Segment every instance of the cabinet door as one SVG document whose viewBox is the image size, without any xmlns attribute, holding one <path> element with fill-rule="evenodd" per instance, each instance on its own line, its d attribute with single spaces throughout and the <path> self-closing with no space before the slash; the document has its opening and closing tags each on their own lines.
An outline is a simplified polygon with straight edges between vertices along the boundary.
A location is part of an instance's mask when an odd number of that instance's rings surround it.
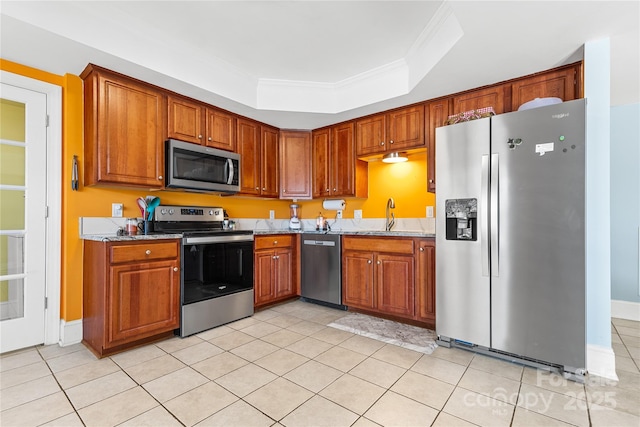
<svg viewBox="0 0 640 427">
<path fill-rule="evenodd" d="M 235 122 L 236 120 L 234 116 L 219 110 L 208 108 L 206 110 L 206 139 L 204 143 L 207 146 L 235 152 L 236 146 L 236 142 L 235 133 L 236 129 Z"/>
<path fill-rule="evenodd" d="M 512 111 L 516 111 L 521 105 L 536 98 L 553 97 L 557 97 L 565 101 L 576 99 L 576 85 L 577 81 L 576 76 L 577 73 L 575 67 L 571 68 L 542 74 L 517 81 L 512 84 Z"/>
<path fill-rule="evenodd" d="M 202 144 L 204 130 L 202 125 L 204 108 L 201 104 L 190 101 L 186 99 L 168 96 L 168 137 L 184 141 L 198 144 Z"/>
<path fill-rule="evenodd" d="M 414 317 L 414 284 L 415 276 L 413 256 L 398 255 L 378 254 L 376 258 L 377 309 L 386 313 L 410 317 Z"/>
<path fill-rule="evenodd" d="M 292 253 L 291 249 L 277 249 L 275 252 L 275 273 L 274 277 L 275 281 L 275 297 L 278 298 L 290 296 L 294 294 L 292 275 L 292 265 L 293 267 Z"/>
<path fill-rule="evenodd" d="M 393 111 L 389 113 L 389 132 L 387 150 L 391 150 L 423 147 L 425 144 L 425 125 L 424 104 L 416 106 Z"/>
<path fill-rule="evenodd" d="M 110 267 L 110 285 L 107 296 L 108 304 L 108 317 L 107 326 L 108 330 L 106 340 L 108 346 L 118 345 L 175 329 L 179 327 L 179 311 L 180 275 L 177 260 L 169 260 L 155 262 L 136 264 L 115 265 Z"/>
<path fill-rule="evenodd" d="M 310 132 L 291 131 L 282 131 L 280 134 L 280 142 L 279 146 L 280 152 L 280 198 L 287 199 L 309 199 L 312 197 L 311 184 L 311 136 Z"/>
<path fill-rule="evenodd" d="M 331 151 L 330 158 L 331 160 L 330 185 L 331 196 L 355 196 L 356 163 L 354 141 L 354 123 L 346 123 L 332 128 Z"/>
<path fill-rule="evenodd" d="M 491 87 L 466 93 L 453 98 L 453 114 L 492 106 L 496 114 L 500 114 L 504 112 L 504 86 L 500 85 L 496 85 Z"/>
<path fill-rule="evenodd" d="M 274 260 L 275 252 L 272 250 L 255 251 L 254 276 L 254 300 L 256 305 L 269 302 L 275 297 L 274 265 L 275 259 Z"/>
<path fill-rule="evenodd" d="M 385 114 L 381 114 L 364 119 L 356 121 L 356 156 L 365 156 L 384 152 L 386 147 L 385 145 L 386 129 L 386 118 Z"/>
<path fill-rule="evenodd" d="M 261 180 L 260 195 L 267 197 L 278 197 L 279 193 L 279 174 L 278 161 L 279 155 L 278 134 L 278 130 L 261 126 Z"/>
<path fill-rule="evenodd" d="M 166 100 L 163 94 L 151 87 L 124 79 L 100 75 L 98 86 L 99 90 L 97 112 L 97 135 L 87 135 L 86 145 L 97 144 L 97 150 L 90 146 L 86 153 L 91 153 L 93 158 L 87 162 L 85 173 L 87 185 L 99 183 L 120 184 L 150 188 L 162 188 L 164 169 L 164 137 L 166 130 Z M 91 121 L 91 117 L 96 114 L 91 105 L 85 105 L 86 120 Z"/>
<path fill-rule="evenodd" d="M 312 171 L 313 193 L 314 198 L 330 197 L 330 142 L 331 128 L 326 128 L 317 131 L 313 131 L 312 136 Z"/>
<path fill-rule="evenodd" d="M 435 242 L 432 240 L 422 240 L 418 242 L 418 250 L 416 263 L 417 267 L 416 280 L 416 320 L 427 322 L 434 324 L 435 320 L 435 313 L 436 309 L 435 302 Z"/>
<path fill-rule="evenodd" d="M 373 286 L 374 280 L 374 267 L 373 260 L 374 254 L 370 252 L 345 251 L 343 257 L 342 275 L 343 287 L 343 304 L 350 306 L 371 309 L 375 307 L 374 292 Z"/>
<path fill-rule="evenodd" d="M 427 190 L 430 192 L 435 192 L 436 184 L 435 164 L 436 156 L 436 152 L 435 129 L 444 125 L 449 116 L 449 107 L 450 99 L 448 98 L 432 102 L 427 105 L 427 121 L 428 125 L 427 146 Z"/>
<path fill-rule="evenodd" d="M 261 164 L 259 124 L 243 119 L 237 119 L 237 151 L 241 157 L 241 186 L 240 193 L 260 195 L 260 168 Z"/>
</svg>

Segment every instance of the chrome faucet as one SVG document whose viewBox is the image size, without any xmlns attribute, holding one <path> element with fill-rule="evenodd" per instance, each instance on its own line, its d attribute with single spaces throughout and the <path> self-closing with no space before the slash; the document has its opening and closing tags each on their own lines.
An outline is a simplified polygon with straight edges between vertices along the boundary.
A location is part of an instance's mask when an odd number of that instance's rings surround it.
<svg viewBox="0 0 640 427">
<path fill-rule="evenodd" d="M 387 202 L 386 209 L 386 231 L 390 231 L 394 225 L 395 223 L 395 217 L 393 213 L 389 210 L 395 208 L 395 203 L 393 198 L 389 198 Z"/>
</svg>

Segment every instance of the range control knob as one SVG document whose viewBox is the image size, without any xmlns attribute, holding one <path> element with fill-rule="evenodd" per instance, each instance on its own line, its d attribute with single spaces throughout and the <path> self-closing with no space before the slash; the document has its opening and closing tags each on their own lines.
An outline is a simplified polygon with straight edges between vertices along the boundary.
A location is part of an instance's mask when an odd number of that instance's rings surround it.
<svg viewBox="0 0 640 427">
<path fill-rule="evenodd" d="M 167 212 L 167 210 L 163 208 L 164 209 L 161 209 L 160 213 L 162 214 L 160 215 L 165 215 Z"/>
<path fill-rule="evenodd" d="M 169 209 L 168 213 L 170 214 L 168 215 L 173 215 L 175 211 L 173 210 L 175 209 Z"/>
<path fill-rule="evenodd" d="M 209 210 L 208 214 L 211 216 L 215 215 L 214 214 L 214 210 Z"/>
</svg>

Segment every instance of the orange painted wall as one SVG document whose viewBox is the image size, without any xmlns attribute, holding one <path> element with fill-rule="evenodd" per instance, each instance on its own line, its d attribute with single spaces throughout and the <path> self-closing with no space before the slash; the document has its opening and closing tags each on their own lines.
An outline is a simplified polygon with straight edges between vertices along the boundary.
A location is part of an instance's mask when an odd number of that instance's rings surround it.
<svg viewBox="0 0 640 427">
<path fill-rule="evenodd" d="M 269 210 L 275 210 L 276 218 L 285 219 L 289 217 L 289 200 L 272 200 L 235 196 L 227 197 L 167 191 L 153 192 L 112 188 L 84 187 L 81 182 L 79 192 L 70 192 L 71 163 L 73 155 L 78 155 L 82 177 L 83 153 L 83 105 L 82 80 L 77 76 L 69 74 L 61 76 L 0 59 L 0 69 L 61 86 L 63 94 L 63 140 L 62 212 L 61 261 L 61 318 L 67 321 L 82 319 L 82 242 L 79 237 L 78 218 L 94 216 L 107 217 L 111 215 L 111 204 L 117 202 L 124 204 L 124 217 L 139 216 L 135 201 L 137 197 L 152 194 L 160 197 L 164 204 L 220 205 L 224 207 L 232 218 L 269 218 Z M 395 214 L 397 218 L 425 216 L 425 206 L 435 204 L 435 196 L 426 192 L 426 153 L 411 155 L 408 163 L 391 165 L 375 162 L 369 163 L 369 197 L 365 199 L 348 198 L 344 218 L 353 218 L 353 209 L 362 209 L 364 218 L 384 218 L 387 197 L 394 197 L 396 204 Z M 298 201 L 302 206 L 302 218 L 315 218 L 322 209 L 321 200 L 313 201 Z M 332 216 L 335 212 L 323 212 Z"/>
</svg>

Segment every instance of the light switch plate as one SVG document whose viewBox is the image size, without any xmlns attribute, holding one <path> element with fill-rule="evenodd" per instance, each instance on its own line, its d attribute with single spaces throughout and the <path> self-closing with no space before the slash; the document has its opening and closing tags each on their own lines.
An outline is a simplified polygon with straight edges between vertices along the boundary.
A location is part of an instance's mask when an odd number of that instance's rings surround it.
<svg viewBox="0 0 640 427">
<path fill-rule="evenodd" d="M 426 209 L 426 217 L 429 218 L 433 218 L 434 216 L 434 207 L 432 206 L 427 206 Z"/>
<path fill-rule="evenodd" d="M 112 217 L 123 217 L 123 204 L 121 203 L 112 203 Z"/>
<path fill-rule="evenodd" d="M 356 209 L 358 210 L 354 210 L 354 219 L 362 219 L 362 210 L 360 209 Z"/>
<path fill-rule="evenodd" d="M 270 210 L 269 213 L 269 219 L 273 220 L 274 218 L 275 220 L 275 210 Z"/>
</svg>

